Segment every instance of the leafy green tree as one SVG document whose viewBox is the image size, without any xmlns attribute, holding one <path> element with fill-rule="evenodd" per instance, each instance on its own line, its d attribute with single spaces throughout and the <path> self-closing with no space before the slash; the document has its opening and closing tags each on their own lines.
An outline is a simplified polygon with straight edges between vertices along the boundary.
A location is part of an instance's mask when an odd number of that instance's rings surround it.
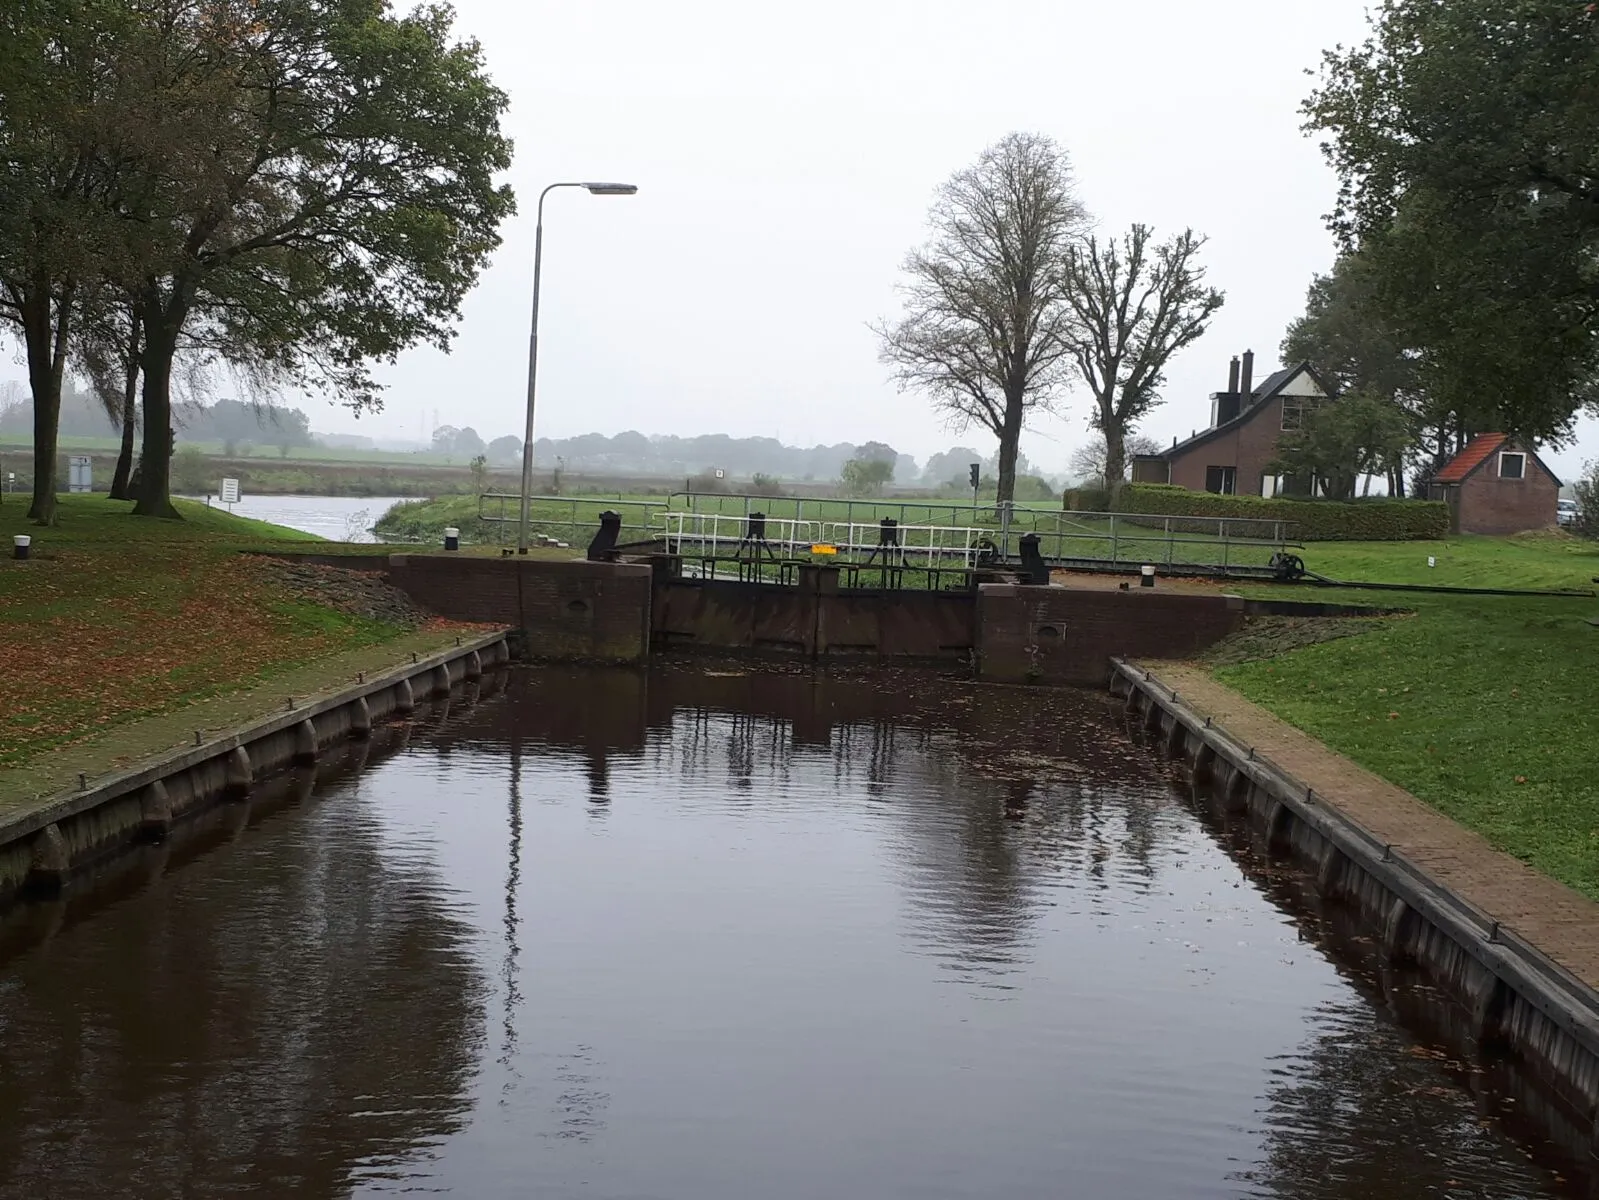
<svg viewBox="0 0 1599 1200">
<path fill-rule="evenodd" d="M 114 426 L 120 429 L 121 443 L 109 490 L 110 499 L 131 500 L 130 486 L 137 429 L 139 364 L 143 330 L 135 307 L 104 298 L 87 306 L 80 322 L 73 357 L 90 381 L 91 388 Z"/>
<path fill-rule="evenodd" d="M 1385 400 L 1409 415 L 1413 428 L 1431 430 L 1431 460 L 1451 456 L 1457 423 L 1454 413 L 1439 411 L 1421 385 L 1420 355 L 1407 347 L 1383 307 L 1376 274 L 1364 256 L 1348 253 L 1339 257 L 1330 273 L 1315 278 L 1308 289 L 1305 313 L 1290 324 L 1280 347 L 1284 363 L 1309 362 L 1337 395 L 1359 394 Z M 1386 472 L 1390 495 L 1404 495 L 1404 461 L 1394 458 Z"/>
<path fill-rule="evenodd" d="M 1288 476 L 1304 488 L 1313 478 L 1320 481 L 1326 497 L 1342 500 L 1352 498 L 1361 476 L 1389 475 L 1413 442 L 1412 428 L 1406 414 L 1387 398 L 1358 392 L 1319 405 L 1309 413 L 1302 430 L 1281 437 L 1274 460 L 1267 464 L 1267 471 Z"/>
<path fill-rule="evenodd" d="M 1158 404 L 1169 359 L 1201 336 L 1224 301 L 1223 293 L 1207 286 L 1197 257 L 1205 239 L 1188 229 L 1162 243 L 1152 243 L 1153 230 L 1147 225 L 1134 224 L 1124 237 L 1101 240 L 1091 235 L 1068 249 L 1065 260 L 1065 298 L 1071 317 L 1067 341 L 1070 357 L 1094 401 L 1089 424 L 1103 435 L 1105 446 L 1104 478 L 1111 491 L 1119 488 L 1126 474 L 1126 440 L 1134 425 Z"/>
<path fill-rule="evenodd" d="M 1569 435 L 1575 412 L 1592 403 L 1599 362 L 1599 92 L 1599 17 L 1593 7 L 1567 0 L 1475 0 L 1471 3 L 1383 0 L 1366 43 L 1325 55 L 1321 83 L 1304 106 L 1308 128 L 1326 133 L 1324 149 L 1342 184 L 1332 223 L 1348 249 L 1361 251 L 1402 342 L 1420 353 L 1421 384 L 1438 409 L 1453 415 L 1460 435 L 1488 427 L 1557 442 Z"/>
<path fill-rule="evenodd" d="M 522 455 L 522 440 L 512 435 L 506 435 L 494 439 L 487 445 L 486 454 L 489 461 L 501 465 L 519 463 Z"/>
<path fill-rule="evenodd" d="M 124 21 L 122 6 L 109 0 L 35 0 L 0 5 L 0 319 L 16 330 L 23 348 L 33 402 L 33 493 L 29 516 L 43 525 L 54 521 L 59 420 L 62 390 L 80 297 L 102 274 L 111 243 L 105 199 L 107 182 L 97 122 L 116 71 L 111 55 Z"/>
<path fill-rule="evenodd" d="M 1583 475 L 1573 485 L 1577 507 L 1577 516 L 1573 531 L 1588 539 L 1599 540 L 1599 461 L 1585 463 Z"/>
<path fill-rule="evenodd" d="M 893 479 L 894 461 L 881 458 L 852 458 L 844 464 L 840 476 L 843 489 L 850 496 L 863 497 L 880 495 L 885 485 Z"/>
<path fill-rule="evenodd" d="M 510 145 L 498 126 L 507 98 L 484 76 L 479 45 L 452 39 L 450 10 L 436 5 L 397 17 L 382 0 L 132 0 L 137 27 L 119 50 L 124 82 L 117 129 L 138 132 L 143 153 L 118 196 L 144 331 L 142 480 L 136 513 L 170 517 L 168 441 L 174 356 L 193 325 L 207 325 L 206 344 L 247 346 L 251 364 L 264 376 L 329 391 L 357 409 L 381 403 L 368 367 L 422 341 L 448 349 L 461 301 L 498 241 L 497 226 L 514 208 L 510 189 L 494 180 L 509 164 Z"/>
</svg>

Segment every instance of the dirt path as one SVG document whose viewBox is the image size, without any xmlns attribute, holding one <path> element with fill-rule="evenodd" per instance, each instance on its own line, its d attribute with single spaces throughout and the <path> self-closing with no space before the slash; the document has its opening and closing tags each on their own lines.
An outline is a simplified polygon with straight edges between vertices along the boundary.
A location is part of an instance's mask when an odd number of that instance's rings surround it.
<svg viewBox="0 0 1599 1200">
<path fill-rule="evenodd" d="M 1390 844 L 1439 882 L 1530 942 L 1589 985 L 1599 988 L 1599 905 L 1501 851 L 1404 790 L 1380 778 L 1212 679 L 1203 668 L 1177 663 L 1146 663 L 1157 680 L 1179 693 L 1183 702 L 1312 788 L 1319 799 L 1336 806 L 1384 842 Z"/>
</svg>

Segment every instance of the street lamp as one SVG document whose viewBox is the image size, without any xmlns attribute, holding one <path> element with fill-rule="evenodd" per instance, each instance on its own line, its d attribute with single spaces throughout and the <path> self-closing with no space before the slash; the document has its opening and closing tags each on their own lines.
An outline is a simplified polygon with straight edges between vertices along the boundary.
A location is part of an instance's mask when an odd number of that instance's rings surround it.
<svg viewBox="0 0 1599 1200">
<path fill-rule="evenodd" d="M 579 187 L 599 196 L 634 195 L 638 190 L 636 185 L 614 182 L 561 182 L 548 185 L 540 194 L 537 209 L 534 273 L 529 355 L 518 545 L 518 554 L 527 554 L 532 480 L 534 416 L 535 405 L 542 242 L 542 213 L 545 197 L 556 188 Z"/>
</svg>

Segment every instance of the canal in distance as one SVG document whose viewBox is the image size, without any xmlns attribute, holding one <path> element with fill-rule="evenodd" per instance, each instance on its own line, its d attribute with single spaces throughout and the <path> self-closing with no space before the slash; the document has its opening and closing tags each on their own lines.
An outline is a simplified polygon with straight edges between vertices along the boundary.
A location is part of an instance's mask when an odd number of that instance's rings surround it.
<svg viewBox="0 0 1599 1200">
<path fill-rule="evenodd" d="M 1100 695 L 986 687 L 926 675 L 824 676 L 692 663 L 645 671 L 517 667 L 480 699 L 381 733 L 361 768 L 287 780 L 222 821 L 200 849 L 161 849 L 71 902 L 35 906 L 0 925 L 0 1197 L 369 1196 L 423 1192 L 473 1197 L 729 1200 L 746 1197 L 1325 1197 L 1329 1200 L 1576 1195 L 1575 1186 L 1478 1106 L 1447 1050 L 1415 1040 L 1372 1001 L 1373 991 L 1306 937 L 1239 853 L 1225 851 L 1153 754 L 1129 741 Z"/>
</svg>

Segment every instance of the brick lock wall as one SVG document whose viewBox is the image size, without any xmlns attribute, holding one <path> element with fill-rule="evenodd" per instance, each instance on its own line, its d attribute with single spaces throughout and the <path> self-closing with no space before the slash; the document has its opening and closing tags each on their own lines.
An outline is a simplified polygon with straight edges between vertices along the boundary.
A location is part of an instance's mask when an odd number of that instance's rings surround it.
<svg viewBox="0 0 1599 1200">
<path fill-rule="evenodd" d="M 1260 495 L 1264 465 L 1274 457 L 1281 436 L 1282 398 L 1276 397 L 1254 406 L 1252 419 L 1232 431 L 1202 443 L 1171 462 L 1170 483 L 1195 491 L 1206 491 L 1206 471 L 1209 466 L 1236 466 L 1236 495 Z"/>
<path fill-rule="evenodd" d="M 999 682 L 1103 686 L 1107 680 L 1112 657 L 1151 658 L 1182 658 L 1194 655 L 1241 628 L 1244 614 L 1242 598 L 1185 594 L 1133 587 L 1126 592 L 1006 585 L 986 585 L 980 588 L 977 606 L 978 671 L 980 679 Z"/>
<path fill-rule="evenodd" d="M 513 626 L 525 632 L 528 654 L 534 658 L 636 661 L 648 657 L 651 573 L 647 565 L 542 560 L 518 557 L 491 558 L 439 553 L 426 555 L 400 554 L 389 557 L 389 579 L 430 611 L 452 619 Z"/>
<path fill-rule="evenodd" d="M 1550 527 L 1555 525 L 1559 487 L 1554 478 L 1540 468 L 1529 455 L 1526 461 L 1526 477 L 1519 480 L 1499 478 L 1496 454 L 1463 481 L 1459 488 L 1458 526 L 1460 532 L 1503 535 Z"/>
</svg>

